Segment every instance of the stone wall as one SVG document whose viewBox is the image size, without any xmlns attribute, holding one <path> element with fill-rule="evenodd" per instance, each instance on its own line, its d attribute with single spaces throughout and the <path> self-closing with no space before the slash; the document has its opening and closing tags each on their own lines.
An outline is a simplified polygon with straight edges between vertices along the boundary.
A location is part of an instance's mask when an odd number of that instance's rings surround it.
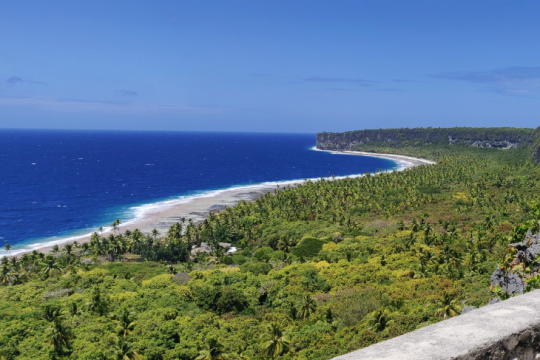
<svg viewBox="0 0 540 360">
<path fill-rule="evenodd" d="M 525 360 L 540 359 L 540 290 L 535 290 L 526 294 L 514 297 L 498 303 L 476 309 L 467 313 L 377 344 L 333 359 L 337 360 L 454 360 Z"/>
</svg>

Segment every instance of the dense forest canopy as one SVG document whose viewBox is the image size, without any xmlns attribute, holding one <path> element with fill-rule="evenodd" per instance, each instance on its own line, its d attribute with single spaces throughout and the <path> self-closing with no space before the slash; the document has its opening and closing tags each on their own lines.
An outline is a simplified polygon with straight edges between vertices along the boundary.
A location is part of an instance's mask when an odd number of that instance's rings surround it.
<svg viewBox="0 0 540 360">
<path fill-rule="evenodd" d="M 431 143 L 427 145 L 392 146 L 356 144 L 358 150 L 398 153 L 433 159 L 438 164 L 421 166 L 400 172 L 385 172 L 370 176 L 340 180 L 322 179 L 275 190 L 250 203 L 245 202 L 211 215 L 199 225 L 183 219 L 165 234 L 117 231 L 106 238 L 95 232 L 90 243 L 65 245 L 45 254 L 36 251 L 21 257 L 3 257 L 0 269 L 0 356 L 4 359 L 253 359 L 328 359 L 460 314 L 464 305 L 479 306 L 487 304 L 493 296 L 505 298 L 500 289 L 490 289 L 490 275 L 499 263 L 508 263 L 508 244 L 523 239 L 526 229 L 540 221 L 540 167 L 530 160 L 531 147 L 525 144 L 509 150 Z M 213 251 L 190 256 L 190 249 L 205 241 Z M 233 243 L 239 250 L 231 255 L 220 243 Z"/>
</svg>

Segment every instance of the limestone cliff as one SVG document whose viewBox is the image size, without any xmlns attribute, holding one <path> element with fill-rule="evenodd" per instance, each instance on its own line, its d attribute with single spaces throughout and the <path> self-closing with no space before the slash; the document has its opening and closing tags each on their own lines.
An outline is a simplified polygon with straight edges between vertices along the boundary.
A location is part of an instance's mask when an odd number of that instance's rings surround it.
<svg viewBox="0 0 540 360">
<path fill-rule="evenodd" d="M 536 163 L 540 163 L 540 127 L 539 127 L 534 131 L 532 141 L 531 154 L 532 158 Z"/>
<path fill-rule="evenodd" d="M 352 131 L 341 133 L 331 133 L 323 132 L 317 134 L 317 148 L 327 150 L 351 150 L 358 144 L 382 145 L 399 147 L 410 145 L 436 144 L 445 145 L 463 144 L 478 147 L 491 147 L 505 149 L 514 148 L 520 145 L 531 145 L 533 137 L 533 129 L 521 128 L 473 128 L 416 128 L 412 129 L 406 128 L 396 129 L 362 130 Z M 540 146 L 538 146 L 538 158 L 540 161 Z"/>
</svg>

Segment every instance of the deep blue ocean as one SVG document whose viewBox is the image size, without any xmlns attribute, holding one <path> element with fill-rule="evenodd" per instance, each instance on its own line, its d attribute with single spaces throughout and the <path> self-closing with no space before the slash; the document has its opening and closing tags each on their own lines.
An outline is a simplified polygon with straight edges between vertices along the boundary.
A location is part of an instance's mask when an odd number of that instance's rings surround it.
<svg viewBox="0 0 540 360">
<path fill-rule="evenodd" d="M 142 205 L 185 196 L 196 196 L 212 190 L 229 188 L 241 185 L 325 177 L 331 175 L 342 176 L 395 168 L 396 163 L 385 159 L 335 154 L 313 150 L 316 134 L 205 133 L 188 132 L 82 131 L 14 130 L 0 130 L 0 247 L 9 242 L 16 249 L 34 243 L 40 243 L 80 233 L 110 224 L 116 217 L 125 222 L 133 218 Z"/>
</svg>

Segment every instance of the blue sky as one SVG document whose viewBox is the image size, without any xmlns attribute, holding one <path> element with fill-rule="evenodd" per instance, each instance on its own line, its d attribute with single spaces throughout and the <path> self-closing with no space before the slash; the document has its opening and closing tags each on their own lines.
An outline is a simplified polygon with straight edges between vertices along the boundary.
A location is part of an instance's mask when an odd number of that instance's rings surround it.
<svg viewBox="0 0 540 360">
<path fill-rule="evenodd" d="M 32 128 L 298 132 L 337 131 L 372 128 L 431 126 L 502 126 L 535 127 L 540 125 L 540 1 L 467 0 L 389 1 L 336 0 L 282 1 L 197 0 L 173 1 L 43 1 L 9 0 L 3 2 L 0 14 L 0 128 Z"/>
</svg>

